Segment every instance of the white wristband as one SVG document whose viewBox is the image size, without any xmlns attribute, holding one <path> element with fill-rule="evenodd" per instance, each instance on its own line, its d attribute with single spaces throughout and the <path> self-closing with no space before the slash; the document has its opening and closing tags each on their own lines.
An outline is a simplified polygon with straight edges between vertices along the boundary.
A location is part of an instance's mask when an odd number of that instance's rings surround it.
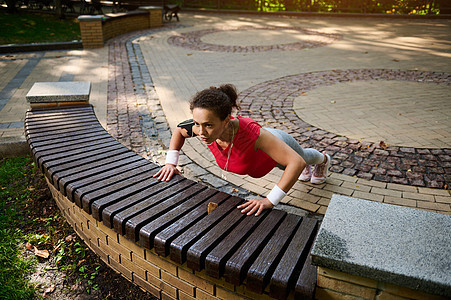
<svg viewBox="0 0 451 300">
<path fill-rule="evenodd" d="M 275 185 L 273 189 L 271 191 L 266 197 L 275 207 L 286 195 L 286 193 L 276 185 Z"/>
<path fill-rule="evenodd" d="M 177 166 L 179 158 L 179 151 L 177 150 L 168 150 L 167 152 L 165 164 L 172 164 L 176 166 Z"/>
</svg>

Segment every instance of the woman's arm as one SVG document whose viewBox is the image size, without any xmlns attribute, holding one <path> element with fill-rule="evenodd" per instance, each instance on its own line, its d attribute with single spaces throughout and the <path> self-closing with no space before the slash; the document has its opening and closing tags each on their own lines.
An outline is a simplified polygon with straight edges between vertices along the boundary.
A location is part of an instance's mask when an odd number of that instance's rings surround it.
<svg viewBox="0 0 451 300">
<path fill-rule="evenodd" d="M 178 153 L 181 149 L 184 143 L 185 139 L 190 137 L 188 134 L 186 129 L 180 127 L 176 127 L 171 137 L 171 139 L 168 153 L 171 151 L 177 151 L 172 153 L 177 156 L 175 160 L 178 161 Z M 160 169 L 153 177 L 157 177 L 158 176 L 157 180 L 164 181 L 168 181 L 176 174 L 180 174 L 179 170 L 176 168 L 176 164 L 172 161 L 169 162 L 167 158 L 165 166 Z"/>
<path fill-rule="evenodd" d="M 306 164 L 303 158 L 284 142 L 269 132 L 262 128 L 255 144 L 255 148 L 263 151 L 279 164 L 285 166 L 285 169 L 282 176 L 277 185 L 284 193 L 287 193 L 296 182 L 299 176 L 305 167 Z M 274 206 L 268 198 L 264 198 L 262 199 L 251 199 L 238 207 L 243 213 L 259 215 L 264 209 L 268 209 Z"/>
</svg>

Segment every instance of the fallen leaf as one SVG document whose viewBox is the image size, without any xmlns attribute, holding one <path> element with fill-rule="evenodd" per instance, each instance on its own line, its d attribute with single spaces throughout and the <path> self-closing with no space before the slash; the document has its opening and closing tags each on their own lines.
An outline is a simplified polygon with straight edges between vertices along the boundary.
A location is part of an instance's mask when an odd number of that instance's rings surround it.
<svg viewBox="0 0 451 300">
<path fill-rule="evenodd" d="M 398 59 L 393 59 L 393 61 L 397 62 L 401 61 Z"/>
<path fill-rule="evenodd" d="M 386 150 L 384 149 L 388 148 L 388 146 L 384 141 L 380 141 L 379 145 L 382 149 Z"/>
<path fill-rule="evenodd" d="M 218 206 L 218 204 L 213 202 L 210 202 L 208 205 L 207 211 L 209 215 L 212 211 L 214 211 Z"/>
<path fill-rule="evenodd" d="M 235 188 L 232 188 L 232 193 L 239 193 L 239 190 Z"/>
<path fill-rule="evenodd" d="M 32 249 L 33 251 L 33 247 L 31 243 L 27 242 L 25 246 L 26 246 L 27 249 L 31 251 Z"/>
<path fill-rule="evenodd" d="M 332 104 L 335 104 L 337 102 L 334 100 L 329 102 Z"/>
<path fill-rule="evenodd" d="M 46 297 L 46 295 L 51 293 L 54 292 L 55 288 L 56 288 L 55 285 L 52 284 L 52 285 L 45 290 L 43 294 L 43 297 Z"/>
<path fill-rule="evenodd" d="M 49 253 L 47 250 L 38 250 L 35 246 L 34 248 L 36 257 L 37 256 L 43 258 L 48 258 L 50 254 Z"/>
</svg>

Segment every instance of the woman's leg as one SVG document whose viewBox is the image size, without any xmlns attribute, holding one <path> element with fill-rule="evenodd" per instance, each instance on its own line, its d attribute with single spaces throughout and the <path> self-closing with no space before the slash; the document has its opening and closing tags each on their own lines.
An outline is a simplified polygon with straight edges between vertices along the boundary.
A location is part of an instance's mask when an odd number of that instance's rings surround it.
<svg viewBox="0 0 451 300">
<path fill-rule="evenodd" d="M 318 150 L 311 148 L 303 149 L 293 137 L 282 130 L 269 128 L 263 128 L 270 132 L 277 137 L 283 141 L 299 154 L 303 158 L 307 164 L 300 176 L 298 180 L 306 181 L 310 181 L 315 184 L 319 184 L 325 182 L 328 173 L 328 169 L 330 165 L 330 159 L 329 155 L 320 153 Z M 311 170 L 311 165 L 316 165 L 312 174 Z M 284 169 L 284 166 L 278 165 L 278 167 Z"/>
<path fill-rule="evenodd" d="M 308 165 L 313 165 L 320 164 L 324 162 L 324 155 L 317 150 L 312 148 L 305 149 L 301 147 L 297 141 L 290 135 L 282 130 L 264 127 L 264 129 L 270 132 L 277 137 L 283 141 L 288 145 L 302 157 Z"/>
</svg>

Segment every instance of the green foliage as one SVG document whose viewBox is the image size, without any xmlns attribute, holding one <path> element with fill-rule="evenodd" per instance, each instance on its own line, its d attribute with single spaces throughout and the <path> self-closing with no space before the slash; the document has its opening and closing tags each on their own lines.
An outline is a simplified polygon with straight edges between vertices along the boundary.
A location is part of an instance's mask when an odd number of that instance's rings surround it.
<svg viewBox="0 0 451 300">
<path fill-rule="evenodd" d="M 80 29 L 77 19 L 71 19 L 59 20 L 56 16 L 52 15 L 35 13 L 26 13 L 8 14 L 4 12 L 0 12 L 0 24 L 2 24 L 2 30 L 0 30 L 0 44 L 21 44 L 34 43 L 55 42 L 59 42 L 77 40 L 81 39 Z"/>
<path fill-rule="evenodd" d="M 191 0 L 183 0 L 183 7 L 190 8 L 197 8 L 202 7 L 206 8 L 219 9 L 255 10 L 265 12 L 291 11 L 298 12 L 323 12 L 346 13 L 369 13 L 392 14 L 438 14 L 441 6 L 450 7 L 442 1 L 436 0 L 369 0 L 365 1 L 357 0 L 227 0 L 223 1 Z"/>
<path fill-rule="evenodd" d="M 34 269 L 35 261 L 34 259 L 26 260 L 23 259 L 19 256 L 20 252 L 20 248 L 19 244 L 21 240 L 21 234 L 20 230 L 4 229 L 0 229 L 0 236 L 0 299 L 32 299 L 34 295 L 34 288 L 28 284 L 27 277 Z"/>
<path fill-rule="evenodd" d="M 33 287 L 28 284 L 27 279 L 28 274 L 32 272 L 35 261 L 22 259 L 20 255 L 20 243 L 22 242 L 23 234 L 15 225 L 18 218 L 18 210 L 20 203 L 31 194 L 27 187 L 27 178 L 25 170 L 33 165 L 30 158 L 20 158 L 0 160 L 0 287 L 0 299 L 29 299 L 33 298 L 34 292 Z"/>
</svg>

